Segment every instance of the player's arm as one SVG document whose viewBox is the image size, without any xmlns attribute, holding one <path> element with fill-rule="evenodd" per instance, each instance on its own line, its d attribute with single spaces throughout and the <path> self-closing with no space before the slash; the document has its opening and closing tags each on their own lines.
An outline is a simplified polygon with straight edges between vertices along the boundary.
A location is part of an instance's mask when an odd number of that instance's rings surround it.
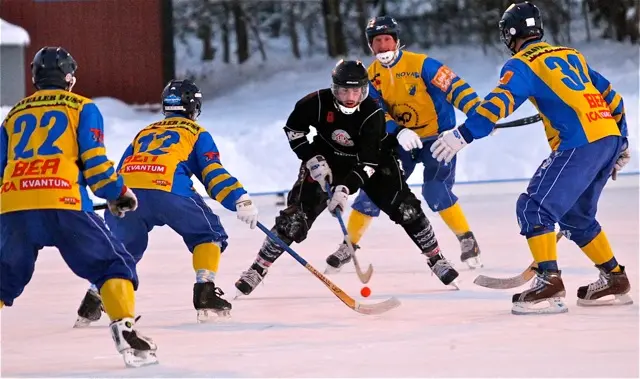
<svg viewBox="0 0 640 379">
<path fill-rule="evenodd" d="M 6 119 L 0 126 L 0 181 L 0 185 L 2 185 L 4 172 L 7 164 L 8 158 L 8 136 L 6 132 Z"/>
<path fill-rule="evenodd" d="M 297 102 L 293 110 L 287 120 L 284 130 L 288 139 L 290 147 L 300 160 L 305 162 L 315 156 L 315 150 L 312 145 L 308 140 L 307 136 L 310 132 L 310 126 L 318 123 L 320 115 L 320 97 L 318 91 L 309 94 Z"/>
<path fill-rule="evenodd" d="M 370 80 L 369 85 L 369 95 L 383 111 L 384 113 L 386 132 L 391 134 L 395 134 L 399 131 L 400 127 L 397 123 L 391 116 L 388 111 L 388 108 L 382 96 L 373 85 Z"/>
<path fill-rule="evenodd" d="M 197 165 L 197 169 L 193 171 L 201 182 L 205 187 L 209 196 L 217 201 L 230 211 L 236 211 L 236 204 L 242 195 L 247 193 L 240 182 L 227 171 L 223 166 L 220 160 L 220 153 L 209 132 L 203 131 L 200 134 L 192 152 L 195 156 L 194 158 Z"/>
<path fill-rule="evenodd" d="M 363 123 L 360 128 L 359 149 L 357 156 L 357 163 L 350 173 L 346 176 L 344 184 L 348 189 L 350 194 L 355 193 L 359 188 L 363 186 L 378 166 L 382 140 L 385 135 L 385 121 L 384 114 L 382 109 L 376 109 Z"/>
<path fill-rule="evenodd" d="M 122 178 L 116 173 L 113 162 L 107 158 L 104 142 L 104 128 L 102 115 L 94 103 L 84 104 L 80 112 L 77 134 L 77 139 L 82 166 L 83 174 L 89 186 L 94 194 L 99 197 L 109 200 L 116 200 L 127 191 Z"/>
<path fill-rule="evenodd" d="M 440 62 L 428 56 L 423 62 L 422 71 L 422 77 L 427 88 L 442 92 L 446 96 L 446 100 L 456 108 L 468 115 L 474 111 L 480 102 L 481 99 L 467 82 L 455 74 L 451 69 Z"/>
<path fill-rule="evenodd" d="M 129 145 L 123 154 L 123 155 L 121 158 L 117 167 L 117 172 L 120 172 L 122 166 L 126 159 L 132 156 L 134 151 L 133 150 L 133 143 Z"/>
<path fill-rule="evenodd" d="M 496 124 L 499 120 L 507 117 L 513 113 L 519 106 L 527 100 L 530 94 L 529 76 L 525 73 L 529 72 L 524 63 L 512 59 L 506 63 L 501 72 L 500 84 L 486 96 L 480 104 L 476 107 L 475 113 L 471 114 L 459 129 L 466 142 L 468 143 L 474 140 L 488 136 L 494 129 Z"/>
<path fill-rule="evenodd" d="M 604 99 L 607 103 L 611 112 L 612 117 L 614 118 L 618 126 L 623 137 L 627 137 L 628 133 L 626 119 L 625 110 L 622 96 L 615 91 L 608 80 L 595 70 L 588 66 L 588 73 L 591 80 L 594 85 L 602 95 Z"/>
</svg>

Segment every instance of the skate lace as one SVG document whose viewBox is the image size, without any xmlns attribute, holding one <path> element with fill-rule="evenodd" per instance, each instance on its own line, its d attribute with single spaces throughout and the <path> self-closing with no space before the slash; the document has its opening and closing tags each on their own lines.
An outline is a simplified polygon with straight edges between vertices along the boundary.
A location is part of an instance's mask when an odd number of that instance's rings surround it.
<svg viewBox="0 0 640 379">
<path fill-rule="evenodd" d="M 461 250 L 464 252 L 468 252 L 474 250 L 475 245 L 475 241 L 473 238 L 469 237 L 470 238 L 465 238 L 460 241 L 461 246 Z"/>
<path fill-rule="evenodd" d="M 348 247 L 345 243 L 344 243 L 339 246 L 338 250 L 334 253 L 332 254 L 336 257 L 341 261 L 343 261 L 351 257 L 351 254 Z"/>
<path fill-rule="evenodd" d="M 440 278 L 446 273 L 453 268 L 451 262 L 444 258 L 440 258 L 432 267 L 431 265 L 432 274 L 434 274 Z"/>
<path fill-rule="evenodd" d="M 247 283 L 251 286 L 255 288 L 262 280 L 263 277 L 260 274 L 257 270 L 253 269 L 248 269 L 250 270 L 244 271 L 241 275 L 241 279 Z"/>
<path fill-rule="evenodd" d="M 589 284 L 588 287 L 588 291 L 591 292 L 596 292 L 606 288 L 610 285 L 609 283 L 610 279 L 609 275 L 601 271 L 599 277 L 599 279 L 595 282 Z"/>
<path fill-rule="evenodd" d="M 533 291 L 543 287 L 546 285 L 551 285 L 550 281 L 548 281 L 544 275 L 536 274 L 535 280 L 532 283 L 530 287 L 530 291 Z"/>
</svg>

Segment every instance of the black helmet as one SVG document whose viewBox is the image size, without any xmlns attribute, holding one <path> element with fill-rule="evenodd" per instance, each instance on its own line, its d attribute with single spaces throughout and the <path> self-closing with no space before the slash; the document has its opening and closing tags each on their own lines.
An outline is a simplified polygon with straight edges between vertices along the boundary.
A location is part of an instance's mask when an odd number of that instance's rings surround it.
<svg viewBox="0 0 640 379">
<path fill-rule="evenodd" d="M 367 70 L 361 61 L 349 60 L 340 60 L 336 65 L 332 72 L 332 83 L 331 90 L 339 109 L 346 114 L 350 114 L 354 112 L 359 104 L 368 96 L 369 82 Z M 351 88 L 361 88 L 361 96 L 355 105 L 345 105 L 340 99 L 340 89 L 348 89 Z"/>
<path fill-rule="evenodd" d="M 400 30 L 398 24 L 394 18 L 390 16 L 381 16 L 370 19 L 366 27 L 365 34 L 370 45 L 375 36 L 382 35 L 390 35 L 397 42 L 399 38 L 399 34 Z"/>
<path fill-rule="evenodd" d="M 539 8 L 527 1 L 522 3 L 512 4 L 504 13 L 499 23 L 501 41 L 509 48 L 513 54 L 518 53 L 515 49 L 516 39 L 534 37 L 541 39 L 544 34 L 541 16 Z"/>
<path fill-rule="evenodd" d="M 162 106 L 163 114 L 180 114 L 193 120 L 197 119 L 201 112 L 202 99 L 202 95 L 195 83 L 190 80 L 187 79 L 183 80 L 172 80 L 167 84 L 162 93 Z"/>
<path fill-rule="evenodd" d="M 77 69 L 77 63 L 69 53 L 63 47 L 42 47 L 35 55 L 31 64 L 32 81 L 36 89 L 53 88 L 66 89 L 70 90 L 75 83 L 75 73 Z"/>
</svg>

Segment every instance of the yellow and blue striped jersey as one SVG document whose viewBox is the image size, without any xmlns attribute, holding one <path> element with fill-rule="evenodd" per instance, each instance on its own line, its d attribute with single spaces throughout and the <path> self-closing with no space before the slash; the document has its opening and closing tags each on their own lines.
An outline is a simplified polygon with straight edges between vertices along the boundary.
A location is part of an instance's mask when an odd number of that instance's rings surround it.
<svg viewBox="0 0 640 379">
<path fill-rule="evenodd" d="M 370 84 L 370 96 L 376 100 L 386 113 L 386 120 L 387 132 L 395 133 L 400 126 L 414 130 L 421 138 L 431 137 L 456 126 L 454 106 L 466 114 L 473 112 L 480 101 L 478 96 L 468 83 L 458 76 L 449 68 L 438 61 L 424 54 L 400 51 L 395 62 L 388 66 L 384 66 L 377 60 L 370 65 L 368 69 Z"/>
<path fill-rule="evenodd" d="M 65 90 L 51 89 L 38 91 L 16 104 L 7 115 L 0 128 L 0 167 L 2 172 L 0 202 L 1 213 L 38 209 L 59 209 L 92 211 L 93 205 L 85 188 L 88 184 L 96 196 L 109 200 L 116 200 L 124 189 L 123 179 L 117 175 L 113 163 L 107 158 L 104 142 L 103 118 L 96 105 L 89 99 Z"/>
<path fill-rule="evenodd" d="M 170 192 L 183 196 L 191 196 L 196 193 L 190 176 L 194 175 L 205 187 L 210 197 L 216 200 L 229 210 L 236 211 L 235 203 L 246 191 L 237 179 L 229 174 L 221 164 L 219 152 L 210 133 L 190 119 L 179 116 L 171 116 L 149 125 L 139 132 L 124 154 L 118 166 L 118 170 L 123 177 L 127 186 L 134 189 L 152 189 Z"/>
<path fill-rule="evenodd" d="M 627 136 L 627 128 L 624 107 L 621 96 L 612 89 L 609 81 L 588 65 L 583 55 L 573 48 L 551 45 L 545 42 L 535 41 L 526 45 L 505 64 L 501 72 L 500 83 L 481 103 L 460 129 L 466 140 L 485 137 L 490 134 L 498 120 L 508 116 L 525 101 L 529 99 L 537 109 L 542 117 L 549 144 L 553 150 L 566 150 L 590 143 L 610 135 Z"/>
</svg>

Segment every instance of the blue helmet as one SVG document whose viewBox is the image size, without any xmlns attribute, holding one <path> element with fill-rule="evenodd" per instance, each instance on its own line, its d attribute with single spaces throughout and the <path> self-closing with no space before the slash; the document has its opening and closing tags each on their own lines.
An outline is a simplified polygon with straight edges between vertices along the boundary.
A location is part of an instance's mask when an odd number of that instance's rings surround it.
<svg viewBox="0 0 640 379">
<path fill-rule="evenodd" d="M 36 89 L 53 88 L 66 89 L 70 90 L 75 83 L 75 73 L 77 69 L 77 63 L 69 53 L 63 47 L 42 47 L 35 55 L 31 64 L 32 81 Z"/>
<path fill-rule="evenodd" d="M 522 38 L 535 37 L 539 39 L 543 37 L 544 33 L 540 9 L 534 5 L 526 1 L 522 3 L 512 4 L 504 13 L 499 23 L 501 41 L 515 54 L 517 51 L 515 50 L 516 40 Z"/>
<path fill-rule="evenodd" d="M 382 35 L 390 35 L 396 41 L 398 41 L 400 29 L 398 24 L 394 18 L 390 16 L 381 16 L 370 19 L 366 27 L 365 32 L 368 41 L 370 45 L 375 36 Z"/>
<path fill-rule="evenodd" d="M 162 106 L 163 114 L 180 114 L 195 121 L 201 112 L 202 100 L 202 95 L 196 84 L 190 80 L 184 79 L 186 80 L 172 80 L 167 84 L 162 93 Z"/>
</svg>

